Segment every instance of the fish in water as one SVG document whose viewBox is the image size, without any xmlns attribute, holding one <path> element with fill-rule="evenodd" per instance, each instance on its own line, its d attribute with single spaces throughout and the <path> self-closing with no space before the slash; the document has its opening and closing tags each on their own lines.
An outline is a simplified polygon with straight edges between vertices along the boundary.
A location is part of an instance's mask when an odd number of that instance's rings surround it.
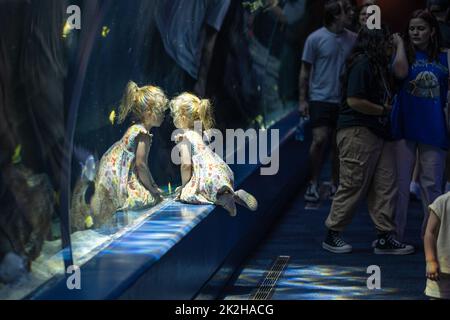
<svg viewBox="0 0 450 320">
<path fill-rule="evenodd" d="M 261 9 L 266 7 L 266 4 L 261 0 L 257 0 L 255 1 L 247 1 L 242 3 L 242 6 L 245 8 L 249 9 L 252 14 Z"/>
<path fill-rule="evenodd" d="M 66 23 L 64 25 L 62 34 L 62 38 L 67 38 L 70 33 L 72 29 L 72 28 L 69 22 L 67 20 Z"/>
<path fill-rule="evenodd" d="M 13 164 L 18 164 L 20 163 L 22 159 L 21 158 L 21 154 L 22 146 L 19 144 L 15 149 L 13 156 L 12 156 L 11 160 Z"/>
<path fill-rule="evenodd" d="M 89 229 L 94 225 L 93 219 L 91 215 L 88 215 L 85 219 L 85 226 L 88 230 Z"/>
<path fill-rule="evenodd" d="M 102 31 L 102 37 L 106 38 L 110 31 L 110 30 L 107 26 L 103 26 Z"/>
<path fill-rule="evenodd" d="M 116 116 L 116 114 L 115 110 L 112 110 L 109 116 L 109 120 L 112 125 L 114 125 Z"/>
<path fill-rule="evenodd" d="M 80 163 L 82 169 L 81 176 L 87 180 L 91 182 L 94 181 L 96 173 L 96 161 L 93 155 L 89 155 L 87 159 L 86 159 L 84 163 Z"/>
<path fill-rule="evenodd" d="M 81 178 L 86 180 L 87 181 L 93 182 L 94 181 L 97 170 L 97 158 L 91 153 L 89 151 L 84 149 L 85 148 L 75 146 L 74 149 L 74 154 L 79 163 L 81 167 Z"/>
</svg>

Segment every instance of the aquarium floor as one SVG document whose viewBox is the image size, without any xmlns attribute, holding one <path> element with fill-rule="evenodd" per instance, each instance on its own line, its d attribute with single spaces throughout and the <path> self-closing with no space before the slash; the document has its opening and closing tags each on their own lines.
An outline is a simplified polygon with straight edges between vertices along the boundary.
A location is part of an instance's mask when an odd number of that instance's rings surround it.
<svg viewBox="0 0 450 320">
<path fill-rule="evenodd" d="M 289 204 L 283 216 L 267 237 L 240 268 L 221 298 L 226 300 L 237 299 L 252 299 L 277 257 L 282 256 L 290 256 L 286 269 L 279 279 L 270 298 L 274 300 L 311 300 L 368 299 L 425 299 L 423 292 L 425 287 L 423 247 L 420 237 L 420 230 L 422 219 L 421 203 L 411 201 L 406 241 L 416 246 L 416 253 L 408 256 L 379 256 L 372 253 L 371 242 L 377 237 L 365 205 L 360 208 L 352 223 L 343 234 L 344 239 L 353 246 L 354 250 L 352 254 L 336 255 L 325 251 L 320 247 L 325 235 L 324 222 L 330 210 L 331 201 L 326 201 L 318 210 L 312 211 L 306 210 L 302 192 Z M 372 265 L 380 266 L 381 272 L 381 290 L 371 290 L 367 289 L 367 268 Z"/>
</svg>

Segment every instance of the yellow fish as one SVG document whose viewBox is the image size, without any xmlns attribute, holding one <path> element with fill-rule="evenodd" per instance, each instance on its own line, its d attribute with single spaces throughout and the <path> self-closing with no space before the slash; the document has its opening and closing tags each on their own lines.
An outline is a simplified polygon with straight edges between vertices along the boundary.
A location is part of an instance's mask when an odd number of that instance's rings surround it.
<svg viewBox="0 0 450 320">
<path fill-rule="evenodd" d="M 251 13 L 253 13 L 259 10 L 259 9 L 264 8 L 265 5 L 262 0 L 258 0 L 254 1 L 247 1 L 242 3 L 243 7 L 249 9 Z"/>
<path fill-rule="evenodd" d="M 107 26 L 103 26 L 102 31 L 102 37 L 106 38 L 110 31 L 110 30 Z"/>
<path fill-rule="evenodd" d="M 93 225 L 94 224 L 93 219 L 91 215 L 88 215 L 85 220 L 85 225 L 87 229 L 90 229 Z"/>
<path fill-rule="evenodd" d="M 254 121 L 258 124 L 261 129 L 264 129 L 265 127 L 264 121 L 264 117 L 262 115 L 258 115 L 255 119 Z"/>
<path fill-rule="evenodd" d="M 21 153 L 22 147 L 20 143 L 15 149 L 14 153 L 11 160 L 13 164 L 18 164 L 22 161 L 21 157 Z"/>
<path fill-rule="evenodd" d="M 64 25 L 62 34 L 62 38 L 67 38 L 70 33 L 72 29 L 68 21 L 66 21 L 66 23 Z"/>
<path fill-rule="evenodd" d="M 109 116 L 109 120 L 112 125 L 116 124 L 115 123 L 115 121 L 116 115 L 115 110 L 112 110 Z"/>
</svg>

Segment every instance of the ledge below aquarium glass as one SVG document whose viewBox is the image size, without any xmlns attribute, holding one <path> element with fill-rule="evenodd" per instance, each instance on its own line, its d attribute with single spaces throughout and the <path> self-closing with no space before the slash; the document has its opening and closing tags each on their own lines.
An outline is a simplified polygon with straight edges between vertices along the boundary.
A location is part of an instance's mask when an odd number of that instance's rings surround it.
<svg viewBox="0 0 450 320">
<path fill-rule="evenodd" d="M 74 265 L 81 266 L 91 259 L 115 240 L 137 227 L 156 212 L 163 210 L 174 197 L 174 193 L 171 187 L 162 188 L 164 192 L 164 200 L 153 208 L 136 211 L 120 212 L 115 213 L 115 225 L 112 227 L 104 227 L 97 230 L 87 229 L 89 230 L 78 231 L 71 234 L 71 242 Z M 23 276 L 17 281 L 11 284 L 6 284 L 0 283 L 0 300 L 13 300 L 22 299 L 56 275 L 62 275 L 64 271 L 64 261 L 61 239 L 52 241 L 45 241 L 40 256 L 32 262 L 31 271 Z"/>
<path fill-rule="evenodd" d="M 53 241 L 46 241 L 44 242 L 40 256 L 31 263 L 31 272 L 24 275 L 18 280 L 11 284 L 6 284 L 0 283 L 0 300 L 13 300 L 22 299 L 54 276 L 62 274 L 64 270 L 64 266 L 63 253 L 61 249 L 61 240 L 57 240 Z"/>
<path fill-rule="evenodd" d="M 159 204 L 149 209 L 123 212 L 116 212 L 114 226 L 107 226 L 94 230 L 88 230 L 75 232 L 71 235 L 72 239 L 73 257 L 74 262 L 77 266 L 81 266 L 91 259 L 114 241 L 141 225 L 144 221 L 159 211 L 164 209 L 172 200 L 164 195 L 166 198 Z"/>
</svg>

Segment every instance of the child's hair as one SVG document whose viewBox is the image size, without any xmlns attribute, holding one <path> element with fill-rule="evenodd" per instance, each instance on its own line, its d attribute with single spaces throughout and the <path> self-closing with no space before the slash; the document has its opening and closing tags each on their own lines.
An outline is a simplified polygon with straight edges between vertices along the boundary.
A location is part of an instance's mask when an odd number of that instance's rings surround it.
<svg viewBox="0 0 450 320">
<path fill-rule="evenodd" d="M 145 86 L 140 88 L 135 82 L 132 81 L 128 82 L 120 107 L 118 122 L 122 124 L 131 112 L 137 119 L 141 120 L 148 109 L 149 107 L 152 112 L 164 113 L 167 109 L 168 100 L 165 94 L 159 87 L 151 86 Z"/>
<path fill-rule="evenodd" d="M 201 121 L 204 130 L 208 130 L 214 128 L 214 118 L 213 109 L 211 104 L 209 100 L 205 99 L 201 99 L 194 95 L 190 93 L 184 93 L 174 98 L 170 103 L 170 107 L 172 116 L 175 120 L 183 116 L 194 123 L 196 121 Z"/>
<path fill-rule="evenodd" d="M 380 29 L 374 29 L 372 30 L 366 27 L 363 27 L 358 34 L 356 42 L 351 54 L 347 60 L 342 78 L 342 90 L 345 91 L 348 85 L 349 76 L 349 72 L 353 67 L 357 63 L 364 57 L 368 59 L 370 67 L 377 82 L 383 83 L 387 86 L 384 88 L 389 96 L 391 92 L 391 86 L 388 67 L 390 58 L 388 52 L 391 47 L 391 43 L 390 39 L 391 33 L 388 27 L 383 24 Z"/>
</svg>

